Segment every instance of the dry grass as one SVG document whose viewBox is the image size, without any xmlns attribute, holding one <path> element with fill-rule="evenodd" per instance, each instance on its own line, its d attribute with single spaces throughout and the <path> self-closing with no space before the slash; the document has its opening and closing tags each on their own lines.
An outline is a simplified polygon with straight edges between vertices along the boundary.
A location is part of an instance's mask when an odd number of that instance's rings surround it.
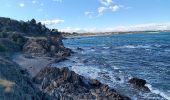
<svg viewBox="0 0 170 100">
<path fill-rule="evenodd" d="M 9 92 L 8 93 L 12 91 L 13 85 L 16 84 L 10 81 L 6 80 L 4 80 L 0 79 L 0 84 L 3 88 L 4 86 L 5 92 Z"/>
</svg>

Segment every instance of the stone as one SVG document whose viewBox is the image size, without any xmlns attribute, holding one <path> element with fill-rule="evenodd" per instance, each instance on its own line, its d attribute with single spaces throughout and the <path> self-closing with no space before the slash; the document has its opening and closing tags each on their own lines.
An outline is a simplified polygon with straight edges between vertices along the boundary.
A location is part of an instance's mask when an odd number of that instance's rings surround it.
<svg viewBox="0 0 170 100">
<path fill-rule="evenodd" d="M 93 86 L 97 87 L 101 85 L 101 84 L 98 80 L 94 79 L 91 79 L 89 83 L 90 83 L 91 86 Z"/>
<path fill-rule="evenodd" d="M 149 92 L 150 91 L 148 87 L 146 85 L 145 87 L 146 81 L 146 80 L 141 79 L 137 78 L 133 78 L 128 81 L 128 82 L 133 85 L 140 90 L 146 91 Z"/>
<path fill-rule="evenodd" d="M 47 80 L 41 81 L 44 85 L 44 88 L 41 90 L 49 94 L 51 94 L 58 93 L 53 97 L 58 97 L 61 99 L 66 98 L 64 99 L 69 98 L 68 100 L 74 99 L 78 100 L 85 99 L 89 100 L 90 99 L 94 99 L 98 98 L 100 100 L 105 100 L 102 98 L 112 98 L 118 100 L 124 100 L 125 97 L 119 94 L 113 89 L 111 89 L 108 85 L 104 85 L 97 80 L 95 79 L 87 79 L 84 77 L 75 73 L 74 71 L 70 71 L 68 67 L 67 69 L 66 67 L 60 69 L 55 67 L 47 67 L 43 69 L 34 77 L 36 81 L 37 80 L 41 80 L 45 78 L 48 78 L 48 82 L 45 81 Z M 60 95 L 60 96 L 58 95 L 59 93 Z"/>
<path fill-rule="evenodd" d="M 81 51 L 85 50 L 79 47 L 77 47 L 77 50 Z"/>
</svg>

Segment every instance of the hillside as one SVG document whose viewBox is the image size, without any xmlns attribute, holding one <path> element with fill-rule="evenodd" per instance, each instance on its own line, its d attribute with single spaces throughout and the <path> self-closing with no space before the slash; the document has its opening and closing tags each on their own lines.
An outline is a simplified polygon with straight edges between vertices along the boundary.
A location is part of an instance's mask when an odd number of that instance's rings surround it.
<svg viewBox="0 0 170 100">
<path fill-rule="evenodd" d="M 51 31 L 48 29 L 48 27 L 47 29 L 45 25 L 43 25 L 39 22 L 37 23 L 35 19 L 33 19 L 29 21 L 25 22 L 23 21 L 19 21 L 8 18 L 2 17 L 0 17 L 0 32 L 18 32 L 23 34 L 24 35 L 29 35 L 27 36 L 31 35 L 35 35 L 33 36 L 38 35 L 44 35 L 48 33 L 49 32 Z"/>
</svg>

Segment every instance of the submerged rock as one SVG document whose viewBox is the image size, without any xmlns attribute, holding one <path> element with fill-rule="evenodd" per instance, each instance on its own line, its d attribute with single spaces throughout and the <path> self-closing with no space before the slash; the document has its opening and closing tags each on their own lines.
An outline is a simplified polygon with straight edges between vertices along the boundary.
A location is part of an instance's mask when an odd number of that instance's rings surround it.
<svg viewBox="0 0 170 100">
<path fill-rule="evenodd" d="M 85 50 L 79 47 L 75 48 L 80 51 L 81 51 Z"/>
<path fill-rule="evenodd" d="M 146 85 L 145 87 L 146 81 L 146 80 L 141 79 L 137 78 L 133 78 L 128 81 L 128 82 L 133 85 L 140 90 L 149 92 L 150 91 L 148 87 Z"/>
<path fill-rule="evenodd" d="M 104 85 L 97 80 L 95 79 L 87 79 L 84 77 L 75 73 L 76 72 L 71 71 L 67 68 L 63 68 L 61 69 L 54 67 L 47 67 L 43 69 L 34 77 L 35 82 L 41 84 L 42 90 L 55 98 L 57 97 L 61 99 L 61 97 L 65 97 L 70 99 L 67 100 L 75 99 L 74 100 L 86 99 L 95 100 L 95 99 L 100 100 L 106 99 L 107 100 L 128 100 L 130 99 L 119 94 L 113 89 L 106 85 Z"/>
</svg>

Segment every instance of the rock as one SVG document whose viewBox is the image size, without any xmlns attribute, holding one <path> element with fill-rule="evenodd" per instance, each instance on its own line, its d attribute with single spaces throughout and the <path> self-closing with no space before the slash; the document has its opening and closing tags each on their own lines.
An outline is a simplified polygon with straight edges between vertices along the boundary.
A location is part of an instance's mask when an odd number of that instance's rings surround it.
<svg viewBox="0 0 170 100">
<path fill-rule="evenodd" d="M 141 79 L 137 78 L 133 78 L 128 81 L 128 82 L 133 85 L 140 90 L 149 92 L 150 91 L 148 87 L 146 85 L 145 87 L 146 81 L 146 80 Z"/>
<path fill-rule="evenodd" d="M 81 62 L 85 63 L 88 63 L 89 62 L 88 59 L 86 59 Z"/>
<path fill-rule="evenodd" d="M 91 84 L 89 85 L 96 87 L 98 87 L 102 84 L 97 80 L 95 79 L 91 79 L 89 83 Z"/>
<path fill-rule="evenodd" d="M 5 38 L 0 38 L 0 52 L 15 52 L 20 51 L 20 48 L 16 43 L 9 39 Z"/>
<path fill-rule="evenodd" d="M 85 50 L 79 47 L 77 47 L 77 50 L 81 51 Z"/>
<path fill-rule="evenodd" d="M 24 57 L 29 59 L 33 59 L 34 57 L 30 54 L 24 54 Z"/>
<path fill-rule="evenodd" d="M 23 34 L 23 35 L 32 36 L 41 36 L 46 35 L 47 32 L 50 32 L 50 29 L 47 28 L 39 22 L 40 23 L 36 23 L 36 21 L 37 20 L 33 19 L 30 21 L 25 22 L 23 21 L 18 21 L 13 19 L 2 17 L 0 17 L 0 31 L 9 32 L 19 32 Z"/>
<path fill-rule="evenodd" d="M 34 56 L 46 56 L 59 58 L 63 59 L 71 55 L 71 49 L 65 48 L 63 45 L 62 41 L 60 40 L 58 40 L 58 41 L 54 39 L 51 37 L 53 39 L 36 39 L 38 38 L 29 39 L 25 45 L 24 44 L 23 49 L 24 53 L 30 54 Z M 50 38 L 49 36 L 48 38 Z"/>
<path fill-rule="evenodd" d="M 117 100 L 129 100 L 129 98 L 125 99 L 126 97 L 123 96 L 119 94 L 113 89 L 106 85 L 104 85 L 97 80 L 95 79 L 87 79 L 84 77 L 80 75 L 79 75 L 65 67 L 60 69 L 55 67 L 47 67 L 43 69 L 34 77 L 35 80 L 39 80 L 41 82 L 38 84 L 42 84 L 43 86 L 42 91 L 50 95 L 54 98 L 62 99 L 63 98 L 69 98 L 69 100 L 75 99 L 76 100 L 84 99 L 93 100 L 97 98 L 99 98 L 99 100 L 107 99 L 108 100 L 116 99 Z M 48 79 L 48 81 L 43 82 L 44 78 Z"/>
<path fill-rule="evenodd" d="M 23 69 L 15 63 L 13 61 L 9 61 L 11 60 L 5 58 L 0 55 L 0 100 L 22 100 L 26 99 L 31 100 L 43 100 L 41 99 L 51 100 L 49 95 L 42 92 L 41 92 L 39 88 L 35 86 L 32 80 L 32 79 L 27 71 Z"/>
</svg>

